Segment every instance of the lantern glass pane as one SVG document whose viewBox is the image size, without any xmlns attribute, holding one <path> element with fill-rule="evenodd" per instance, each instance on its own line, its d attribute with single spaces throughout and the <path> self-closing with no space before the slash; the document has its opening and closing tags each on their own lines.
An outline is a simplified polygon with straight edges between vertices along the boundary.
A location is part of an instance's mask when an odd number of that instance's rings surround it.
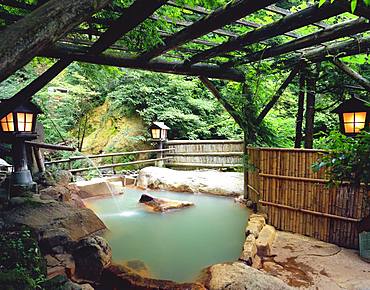
<svg viewBox="0 0 370 290">
<path fill-rule="evenodd" d="M 155 139 L 160 139 L 160 131 L 162 130 L 158 129 L 154 129 L 150 130 L 152 131 L 152 138 Z"/>
<path fill-rule="evenodd" d="M 33 114 L 31 113 L 17 113 L 18 127 L 18 131 L 23 132 L 31 132 L 32 130 L 33 118 Z"/>
<path fill-rule="evenodd" d="M 358 123 L 365 123 L 366 118 L 366 114 L 368 113 L 365 112 L 356 112 L 355 115 L 355 122 Z"/>
<path fill-rule="evenodd" d="M 14 131 L 13 114 L 14 113 L 9 113 L 9 114 L 0 120 L 1 126 L 3 132 L 12 132 Z"/>
<path fill-rule="evenodd" d="M 345 132 L 350 134 L 353 133 L 359 133 L 365 126 L 366 116 L 367 112 L 353 112 L 349 113 L 343 113 L 344 128 Z"/>
<path fill-rule="evenodd" d="M 18 127 L 18 131 L 22 132 L 25 131 L 25 113 L 17 113 L 17 119 Z"/>
</svg>

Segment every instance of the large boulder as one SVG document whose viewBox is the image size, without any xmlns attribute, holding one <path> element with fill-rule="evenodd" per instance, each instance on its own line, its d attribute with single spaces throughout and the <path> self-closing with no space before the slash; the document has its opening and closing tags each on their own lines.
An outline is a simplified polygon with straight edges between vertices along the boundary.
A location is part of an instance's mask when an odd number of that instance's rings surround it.
<svg viewBox="0 0 370 290">
<path fill-rule="evenodd" d="M 67 204 L 54 201 L 41 201 L 39 202 L 35 201 L 29 202 L 25 202 L 3 213 L 4 222 L 9 224 L 26 225 L 33 229 L 42 238 L 48 231 L 55 230 L 61 231 L 68 236 L 70 240 L 75 241 L 102 230 L 106 229 L 104 223 L 96 216 L 92 210 L 85 208 L 77 208 Z"/>
<path fill-rule="evenodd" d="M 148 207 L 153 211 L 158 212 L 164 212 L 173 209 L 178 209 L 186 207 L 193 206 L 194 204 L 195 203 L 184 201 L 172 200 L 164 198 L 157 198 L 151 195 L 147 194 L 143 194 L 140 199 L 139 202 L 144 204 Z"/>
<path fill-rule="evenodd" d="M 153 167 L 147 167 L 141 170 L 140 170 L 138 178 L 137 185 L 142 188 L 161 189 L 180 192 L 205 193 L 228 196 L 238 196 L 243 194 L 243 173 L 227 172 L 221 172 L 214 170 L 183 171 L 179 171 L 165 168 Z"/>
<path fill-rule="evenodd" d="M 112 253 L 111 249 L 109 245 L 104 238 L 97 236 L 91 236 L 83 239 L 79 241 L 75 248 L 73 252 L 73 256 L 75 261 L 76 269 L 76 276 L 80 279 L 91 281 L 99 281 L 102 273 L 104 269 L 110 266 L 112 259 Z"/>
<path fill-rule="evenodd" d="M 34 178 L 34 180 L 42 187 L 46 187 L 58 185 L 67 185 L 72 181 L 73 177 L 71 173 L 69 171 L 65 170 L 57 170 L 55 171 L 47 171 L 39 173 L 38 172 Z"/>
<path fill-rule="evenodd" d="M 123 185 L 121 179 L 116 178 L 118 180 L 106 178 L 93 178 L 93 179 L 86 181 L 87 180 L 79 181 L 72 184 L 79 189 L 78 195 L 82 198 L 86 198 L 106 195 L 119 194 L 123 192 Z"/>
<path fill-rule="evenodd" d="M 293 289 L 278 278 L 268 275 L 241 262 L 236 262 L 232 263 L 218 264 L 209 267 L 204 272 L 201 282 L 204 283 L 205 287 L 210 290 L 221 290 L 225 289 L 240 290 L 288 290 Z"/>
</svg>

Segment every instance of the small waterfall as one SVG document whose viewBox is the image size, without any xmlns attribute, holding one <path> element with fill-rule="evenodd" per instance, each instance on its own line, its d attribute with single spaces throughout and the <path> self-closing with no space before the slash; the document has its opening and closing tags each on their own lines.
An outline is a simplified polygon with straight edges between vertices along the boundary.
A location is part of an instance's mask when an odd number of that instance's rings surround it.
<svg viewBox="0 0 370 290">
<path fill-rule="evenodd" d="M 108 189 L 113 199 L 118 211 L 121 212 L 122 210 L 119 205 L 115 196 L 112 186 L 109 181 L 105 181 L 104 178 L 104 176 L 96 163 L 90 158 L 81 152 L 79 151 L 75 151 L 78 155 L 84 158 L 94 169 L 98 173 L 98 177 L 102 179 L 107 186 Z"/>
</svg>

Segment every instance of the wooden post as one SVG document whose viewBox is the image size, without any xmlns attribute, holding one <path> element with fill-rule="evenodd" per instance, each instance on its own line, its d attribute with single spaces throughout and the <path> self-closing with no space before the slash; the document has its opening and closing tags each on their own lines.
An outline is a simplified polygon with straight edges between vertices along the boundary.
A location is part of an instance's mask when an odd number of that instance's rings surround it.
<svg viewBox="0 0 370 290">
<path fill-rule="evenodd" d="M 318 78 L 319 72 L 319 63 L 317 63 L 314 68 L 310 67 L 312 68 L 307 71 L 307 83 L 306 81 L 307 88 L 306 111 L 306 121 L 305 134 L 304 147 L 307 149 L 312 149 L 313 147 L 314 120 L 315 112 L 316 87 L 316 83 Z"/>
<path fill-rule="evenodd" d="M 46 168 L 45 170 L 44 160 L 41 151 L 39 147 L 33 147 L 33 151 L 35 159 L 39 172 L 45 172 Z"/>
<path fill-rule="evenodd" d="M 295 148 L 299 148 L 301 147 L 302 137 L 302 129 L 304 114 L 304 109 L 305 89 L 305 72 L 303 68 L 300 73 L 299 88 L 298 105 L 298 109 L 296 119 L 296 127 L 295 144 Z"/>
</svg>

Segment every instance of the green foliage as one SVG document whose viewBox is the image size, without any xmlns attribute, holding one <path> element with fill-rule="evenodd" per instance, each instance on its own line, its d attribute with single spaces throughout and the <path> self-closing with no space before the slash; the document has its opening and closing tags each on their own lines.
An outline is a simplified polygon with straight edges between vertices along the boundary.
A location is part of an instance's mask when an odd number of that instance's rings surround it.
<svg viewBox="0 0 370 290">
<path fill-rule="evenodd" d="M 32 235 L 30 230 L 23 228 L 21 230 L 12 228 L 0 231 L 0 247 L 1 251 L 0 260 L 0 281 L 1 289 L 7 290 L 26 289 L 41 289 L 40 284 L 45 280 L 46 270 L 46 265 L 36 241 Z"/>
<path fill-rule="evenodd" d="M 317 171 L 323 168 L 327 169 L 331 183 L 344 182 L 350 182 L 355 187 L 359 187 L 362 182 L 369 187 L 370 185 L 370 131 L 364 131 L 354 138 L 349 138 L 338 132 L 332 132 L 328 137 L 321 139 L 322 147 L 330 150 L 330 153 L 321 158 L 318 162 L 314 164 L 314 169 Z"/>
<path fill-rule="evenodd" d="M 123 76 L 114 91 L 108 94 L 108 101 L 110 104 L 110 114 L 115 117 L 139 114 L 147 125 L 157 120 L 164 121 L 171 129 L 170 134 L 170 138 L 183 139 L 188 139 L 233 138 L 240 137 L 241 131 L 230 118 L 223 109 L 203 87 L 198 80 L 176 76 L 146 72 L 131 71 Z"/>
</svg>

